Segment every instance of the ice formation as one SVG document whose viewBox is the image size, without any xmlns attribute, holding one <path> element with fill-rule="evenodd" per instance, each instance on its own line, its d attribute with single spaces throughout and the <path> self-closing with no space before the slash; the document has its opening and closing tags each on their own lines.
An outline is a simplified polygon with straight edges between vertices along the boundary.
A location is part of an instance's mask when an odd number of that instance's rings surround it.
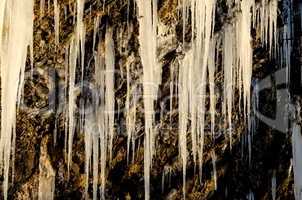
<svg viewBox="0 0 302 200">
<path fill-rule="evenodd" d="M 216 166 L 217 158 L 214 150 L 213 152 L 212 150 L 211 155 L 212 161 L 213 171 L 213 175 L 215 190 L 217 190 L 217 173 Z"/>
<path fill-rule="evenodd" d="M 276 183 L 277 185 L 276 180 L 276 176 L 274 172 L 272 179 L 271 184 L 272 182 L 272 190 L 271 188 L 272 198 L 274 200 L 276 200 L 276 186 L 277 188 Z"/>
<path fill-rule="evenodd" d="M 57 0 L 54 0 L 54 12 L 55 28 L 55 44 L 57 45 L 59 44 L 59 40 L 60 26 L 60 6 L 58 4 Z"/>
<path fill-rule="evenodd" d="M 270 52 L 270 55 L 276 56 L 277 44 L 277 16 L 278 4 L 278 0 L 262 0 L 258 11 L 257 22 L 259 24 L 260 28 L 260 33 L 261 40 L 264 46 L 268 48 Z"/>
<path fill-rule="evenodd" d="M 178 90 L 179 106 L 179 149 L 183 170 L 183 195 L 185 199 L 186 193 L 185 189 L 186 187 L 187 147 L 187 137 L 188 129 L 191 128 L 191 135 L 193 159 L 196 165 L 198 163 L 200 171 L 200 177 L 201 179 L 203 157 L 202 156 L 203 152 L 204 134 L 205 103 L 207 76 L 207 70 L 211 72 L 209 77 L 212 84 L 211 89 L 213 95 L 213 84 L 214 74 L 213 63 L 207 59 L 208 57 L 213 58 L 215 50 L 214 51 L 213 37 L 215 17 L 216 2 L 215 0 L 205 1 L 192 0 L 191 2 L 192 22 L 191 26 L 192 28 L 192 39 L 191 50 L 185 53 L 185 57 L 180 65 L 179 74 L 179 86 Z M 214 103 L 213 97 L 211 98 L 212 110 L 213 114 Z M 188 119 L 190 116 L 191 122 L 190 128 Z M 212 116 L 212 125 L 214 125 L 213 115 Z M 186 17 L 185 12 L 182 17 Z"/>
<path fill-rule="evenodd" d="M 219 61 L 218 57 L 220 46 L 219 37 L 222 45 L 222 65 L 224 74 L 223 97 L 223 109 L 230 136 L 230 147 L 232 143 L 232 115 L 235 89 L 239 90 L 240 99 L 242 92 L 244 113 L 250 123 L 250 95 L 252 71 L 252 60 L 251 29 L 255 22 L 260 28 L 262 43 L 270 50 L 271 55 L 276 55 L 277 47 L 277 0 L 260 0 L 258 11 L 253 0 L 227 0 L 229 9 L 233 3 L 239 6 L 241 12 L 237 13 L 234 20 L 222 28 L 222 35 L 214 34 L 216 4 L 216 0 L 179 0 L 178 5 L 182 4 L 183 31 L 182 29 L 184 57 L 180 62 L 179 71 L 171 67 L 170 98 L 170 121 L 172 121 L 173 103 L 178 103 L 179 125 L 178 139 L 179 151 L 183 173 L 183 197 L 186 198 L 186 172 L 189 153 L 188 144 L 188 132 L 190 134 L 192 145 L 192 155 L 195 166 L 199 166 L 200 180 L 202 176 L 203 155 L 207 86 L 209 85 L 210 96 L 211 134 L 215 134 L 215 114 L 216 110 L 215 79 L 216 68 Z M 0 164 L 4 174 L 4 198 L 7 199 L 8 181 L 12 143 L 15 133 L 16 109 L 16 103 L 20 98 L 28 46 L 32 45 L 33 19 L 33 1 L 11 0 L 0 0 L 0 50 L 1 72 L 1 108 Z M 112 29 L 107 27 L 104 41 L 97 42 L 97 37 L 100 20 L 98 15 L 94 20 L 93 47 L 93 54 L 96 67 L 94 77 L 99 94 L 95 96 L 94 112 L 90 115 L 80 115 L 80 130 L 85 133 L 85 163 L 86 183 L 85 194 L 88 199 L 88 191 L 90 174 L 92 169 L 92 179 L 93 199 L 97 199 L 98 183 L 100 182 L 100 198 L 105 200 L 106 172 L 107 161 L 111 160 L 114 136 L 115 108 L 115 82 L 114 78 L 115 64 L 115 49 Z M 162 75 L 162 69 L 157 59 L 157 32 L 158 28 L 157 9 L 157 1 L 151 0 L 135 0 L 138 10 L 139 32 L 139 51 L 143 72 L 143 95 L 145 131 L 144 146 L 144 165 L 145 199 L 150 199 L 150 176 L 153 157 L 155 153 L 155 104 Z M 76 27 L 75 31 L 66 48 L 65 74 L 67 89 L 65 94 L 68 99 L 68 103 L 65 126 L 68 130 L 67 144 L 68 176 L 72 159 L 73 136 L 76 130 L 76 76 L 77 68 L 79 63 L 81 70 L 81 78 L 80 82 L 83 88 L 85 68 L 85 51 L 86 29 L 84 21 L 84 10 L 85 0 L 77 0 L 74 8 L 76 15 L 73 20 Z M 131 82 L 131 63 L 135 58 L 131 55 L 126 65 L 127 92 L 125 106 L 126 110 L 127 146 L 127 162 L 129 157 L 130 148 L 135 149 L 136 98 Z M 301 171 L 298 160 L 299 154 L 300 128 L 296 125 L 293 132 L 294 172 Z M 60 7 L 57 0 L 54 0 L 55 44 L 59 45 L 60 27 Z M 289 68 L 290 63 L 291 43 L 284 39 L 283 47 L 285 65 Z M 298 173 L 295 173 L 295 195 L 299 198 L 301 194 L 302 183 Z M 214 175 L 215 189 L 217 189 L 216 154 L 211 152 Z M 283 31 L 283 36 L 288 39 L 291 35 L 290 18 L 288 22 Z M 39 188 L 43 191 L 50 188 L 45 188 L 46 184 L 52 184 L 54 179 L 45 181 L 41 179 Z M 171 168 L 165 168 L 162 180 L 164 191 L 165 178 L 167 174 L 171 180 Z M 186 44 L 186 35 L 189 24 L 192 33 L 191 44 Z M 40 0 L 40 15 L 44 16 L 45 0 Z M 251 135 L 249 135 L 249 162 L 251 162 Z M 178 94 L 178 102 L 173 102 L 173 94 Z M 254 199 L 251 192 L 248 199 Z M 129 26 L 129 18 L 127 14 L 127 26 Z M 2 29 L 7 26 L 8 33 Z M 85 104 L 81 102 L 80 106 L 85 108 Z M 174 87 L 175 81 L 179 88 Z M 127 10 L 129 11 L 129 0 Z M 38 197 L 42 199 L 48 197 Z"/>
<path fill-rule="evenodd" d="M 234 65 L 236 61 L 235 59 L 236 57 L 236 52 L 234 52 L 234 38 L 235 38 L 233 25 L 229 25 L 225 28 L 224 37 L 223 50 L 224 82 L 224 108 L 223 106 L 224 114 L 225 118 L 228 123 L 229 129 L 229 138 L 230 146 L 232 146 L 232 109 L 234 92 L 233 89 L 233 79 L 234 69 L 236 69 Z"/>
<path fill-rule="evenodd" d="M 302 198 L 302 176 L 301 172 L 302 168 L 301 158 L 302 152 L 302 143 L 301 128 L 298 124 L 294 124 L 292 131 L 292 142 L 293 162 L 294 179 L 294 183 L 295 199 L 297 199 L 298 200 Z"/>
<path fill-rule="evenodd" d="M 157 98 L 158 86 L 161 81 L 161 68 L 158 63 L 156 54 L 157 42 L 157 1 L 145 0 L 137 0 L 136 3 L 138 8 L 139 24 L 139 35 L 138 37 L 140 46 L 139 50 L 142 64 L 143 68 L 143 99 L 144 103 L 145 125 L 144 155 L 144 169 L 145 191 L 145 199 L 148 200 L 150 197 L 150 171 L 152 160 L 154 153 L 155 140 L 154 121 L 154 102 Z"/>
<path fill-rule="evenodd" d="M 33 10 L 34 2 L 31 0 L 26 1 L 16 0 L 4 1 L 6 0 L 0 2 L 0 52 L 1 74 L 1 125 L 0 148 L 0 166 L 4 176 L 3 189 L 4 199 L 7 199 L 8 182 L 9 170 L 11 161 L 10 159 L 12 147 L 12 140 L 15 136 L 16 127 L 16 105 L 19 105 L 22 87 L 23 87 L 25 66 L 27 55 L 27 50 L 30 45 L 32 50 L 33 32 Z M 6 30 L 2 29 L 7 26 Z"/>
</svg>

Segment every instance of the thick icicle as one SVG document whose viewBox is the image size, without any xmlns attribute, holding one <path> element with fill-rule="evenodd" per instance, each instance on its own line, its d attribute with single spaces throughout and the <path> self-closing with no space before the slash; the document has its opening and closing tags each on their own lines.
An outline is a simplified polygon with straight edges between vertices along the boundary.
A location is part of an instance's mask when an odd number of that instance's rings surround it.
<svg viewBox="0 0 302 200">
<path fill-rule="evenodd" d="M 243 97 L 244 109 L 245 117 L 247 116 L 249 119 L 250 109 L 250 90 L 251 86 L 252 68 L 252 57 L 251 34 L 251 18 L 252 20 L 251 10 L 253 3 L 251 0 L 242 0 L 241 5 L 242 14 L 241 12 L 240 14 L 238 23 L 237 41 L 236 41 L 239 45 L 238 53 L 240 63 L 239 68 L 239 79 L 242 79 Z M 241 85 L 238 86 L 241 88 Z"/>
<path fill-rule="evenodd" d="M 25 66 L 27 55 L 27 50 L 28 46 L 32 46 L 33 30 L 33 10 L 34 2 L 31 0 L 26 1 L 18 0 L 11 0 L 9 1 L 1 1 L 0 6 L 0 52 L 1 74 L 1 125 L 0 148 L 0 165 L 4 175 L 3 188 L 4 199 L 7 199 L 7 195 L 11 152 L 12 146 L 12 140 L 15 136 L 16 120 L 16 105 L 19 105 L 19 102 L 21 94 L 21 90 L 23 87 Z M 3 27 L 7 27 L 7 31 L 3 31 Z"/>
<path fill-rule="evenodd" d="M 224 35 L 223 54 L 224 77 L 224 111 L 225 119 L 226 119 L 228 123 L 229 132 L 230 148 L 232 145 L 232 117 L 233 93 L 233 78 L 234 60 L 235 62 L 234 55 L 235 57 L 233 50 L 234 52 L 234 43 L 233 39 L 235 38 L 234 32 L 233 25 L 228 25 L 225 29 Z"/>
<path fill-rule="evenodd" d="M 189 71 L 191 67 L 192 69 L 192 58 L 193 56 L 192 51 L 188 51 L 190 52 L 187 52 L 181 64 L 180 63 L 179 76 L 179 82 L 178 95 L 179 103 L 178 101 L 179 111 L 179 135 L 178 139 L 180 156 L 182 162 L 183 178 L 183 194 L 185 198 L 185 190 L 186 176 L 187 154 L 187 130 L 188 126 L 189 108 L 189 84 Z M 194 138 L 195 140 L 196 142 L 196 138 Z"/>
<path fill-rule="evenodd" d="M 106 67 L 105 76 L 105 107 L 106 115 L 105 122 L 106 130 L 108 135 L 109 143 L 108 147 L 109 153 L 109 158 L 111 161 L 112 155 L 112 148 L 114 133 L 114 116 L 115 112 L 114 111 L 115 101 L 114 80 L 115 61 L 115 57 L 114 42 L 112 36 L 112 29 L 108 28 L 106 32 L 105 43 L 105 63 Z"/>
<path fill-rule="evenodd" d="M 160 84 L 161 80 L 161 68 L 157 62 L 156 50 L 157 42 L 156 38 L 157 36 L 157 1 L 145 0 L 136 0 L 137 5 L 138 9 L 139 23 L 139 33 L 140 55 L 143 68 L 143 97 L 144 101 L 145 123 L 145 129 L 144 152 L 144 169 L 145 191 L 145 199 L 148 200 L 150 197 L 150 171 L 152 159 L 154 152 L 155 141 L 154 122 L 154 102 L 157 98 L 158 85 Z"/>
</svg>

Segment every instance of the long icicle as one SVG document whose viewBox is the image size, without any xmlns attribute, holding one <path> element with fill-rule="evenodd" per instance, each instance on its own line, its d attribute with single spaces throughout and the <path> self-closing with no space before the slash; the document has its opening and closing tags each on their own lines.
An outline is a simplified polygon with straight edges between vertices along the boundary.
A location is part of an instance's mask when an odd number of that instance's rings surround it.
<svg viewBox="0 0 302 200">
<path fill-rule="evenodd" d="M 224 35 L 223 54 L 224 77 L 224 111 L 225 119 L 227 119 L 229 128 L 229 134 L 230 148 L 232 145 L 232 114 L 233 94 L 233 72 L 234 64 L 233 66 L 234 57 L 233 50 L 234 46 L 233 42 L 234 34 L 234 30 L 232 25 L 228 25 L 225 29 Z"/>
<path fill-rule="evenodd" d="M 105 43 L 105 63 L 106 67 L 105 76 L 105 107 L 106 115 L 105 122 L 106 130 L 108 134 L 109 144 L 108 146 L 109 156 L 110 161 L 112 158 L 112 149 L 114 133 L 114 108 L 115 104 L 114 87 L 114 79 L 115 61 L 115 57 L 114 42 L 112 36 L 113 36 L 112 29 L 108 28 L 106 32 Z"/>
<path fill-rule="evenodd" d="M 106 132 L 105 127 L 105 96 L 104 98 L 105 90 L 105 73 L 104 75 L 105 68 L 104 53 L 105 55 L 104 48 L 101 42 L 99 42 L 98 49 L 95 58 L 95 75 L 96 85 L 98 89 L 99 93 L 97 99 L 100 98 L 98 102 L 97 100 L 96 107 L 96 120 L 98 125 L 99 139 L 100 144 L 95 144 L 96 146 L 100 145 L 100 159 L 101 163 L 100 170 L 101 185 L 100 190 L 100 195 L 101 199 L 105 199 L 105 172 L 106 168 L 107 152 L 107 147 L 108 141 Z M 94 187 L 93 192 L 95 196 L 96 192 L 97 182 L 94 182 Z M 93 155 L 96 157 L 98 152 L 93 151 Z M 93 164 L 95 168 L 97 168 L 98 162 L 93 163 L 95 164 Z M 96 178 L 94 175 L 94 179 Z M 97 161 L 96 158 L 94 159 Z"/>
<path fill-rule="evenodd" d="M 302 143 L 301 128 L 299 125 L 295 124 L 294 125 L 292 131 L 292 143 L 293 161 L 294 181 L 294 189 L 295 199 L 300 200 L 302 197 L 302 176 L 301 172 L 302 168 L 301 160 L 302 152 Z"/>
<path fill-rule="evenodd" d="M 252 57 L 251 34 L 251 18 L 252 20 L 251 9 L 253 4 L 252 1 L 248 0 L 243 0 L 241 3 L 241 7 L 242 13 L 240 14 L 239 21 L 239 30 L 238 41 L 235 42 L 239 43 L 239 49 L 238 51 L 239 53 L 240 67 L 239 65 L 240 71 L 239 76 L 243 77 L 242 78 L 243 98 L 245 118 L 247 116 L 249 122 L 250 106 L 250 90 L 251 86 L 252 68 Z"/>
<path fill-rule="evenodd" d="M 60 24 L 60 6 L 58 4 L 57 0 L 54 0 L 54 13 L 55 29 L 55 43 L 57 47 L 59 43 Z"/>
<path fill-rule="evenodd" d="M 148 200 L 150 197 L 150 170 L 152 161 L 152 157 L 154 153 L 154 140 L 155 136 L 154 131 L 154 102 L 157 98 L 158 85 L 160 84 L 161 80 L 161 69 L 157 62 L 156 50 L 157 44 L 156 38 L 157 16 L 157 0 L 137 0 L 136 2 L 138 7 L 139 25 L 139 33 L 140 55 L 143 68 L 143 97 L 144 101 L 145 123 L 145 129 L 144 152 L 144 170 L 145 192 L 145 199 Z"/>
<path fill-rule="evenodd" d="M 85 27 L 83 21 L 84 5 L 85 1 L 83 0 L 77 0 L 77 21 L 76 26 L 75 35 L 71 40 L 70 44 L 69 63 L 69 101 L 68 105 L 69 109 L 68 108 L 69 116 L 69 126 L 68 147 L 68 175 L 69 177 L 69 172 L 70 166 L 72 159 L 72 149 L 73 139 L 75 128 L 74 120 L 75 98 L 75 81 L 77 61 L 79 51 L 82 55 L 81 60 L 81 66 L 83 66 L 83 62 L 84 56 L 83 48 L 85 41 L 82 40 L 85 38 Z M 80 48 L 82 51 L 80 52 Z"/>
<path fill-rule="evenodd" d="M 0 52 L 1 74 L 1 125 L 0 148 L 0 166 L 4 173 L 3 190 L 4 199 L 7 199 L 8 184 L 11 152 L 12 146 L 12 139 L 15 135 L 16 121 L 16 110 L 17 112 L 16 103 L 18 106 L 21 95 L 21 90 L 23 87 L 25 66 L 27 55 L 27 49 L 30 45 L 32 50 L 33 32 L 33 8 L 34 4 L 33 0 L 24 1 L 22 0 L 12 0 L 10 1 L 1 1 L 0 6 L 0 32 Z M 8 31 L 4 31 L 1 27 L 8 27 Z"/>
</svg>

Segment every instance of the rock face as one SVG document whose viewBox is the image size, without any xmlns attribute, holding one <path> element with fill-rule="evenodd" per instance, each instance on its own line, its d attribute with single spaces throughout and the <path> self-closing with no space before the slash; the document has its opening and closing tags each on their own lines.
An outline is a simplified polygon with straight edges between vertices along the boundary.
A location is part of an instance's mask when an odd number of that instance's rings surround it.
<svg viewBox="0 0 302 200">
<path fill-rule="evenodd" d="M 75 60 L 75 107 L 79 108 L 74 112 L 75 128 L 72 145 L 72 161 L 68 167 L 68 119 L 67 115 L 70 73 L 69 68 L 70 42 L 75 35 L 78 11 L 76 1 L 65 0 L 43 1 L 36 0 L 34 8 L 34 70 L 32 78 L 26 77 L 23 91 L 22 104 L 18 109 L 17 118 L 14 164 L 10 173 L 13 178 L 9 185 L 8 199 L 83 199 L 102 198 L 100 191 L 104 189 L 104 199 L 145 199 L 144 176 L 144 157 L 145 115 L 143 93 L 143 69 L 140 52 L 139 30 L 140 26 L 136 3 L 132 0 L 107 0 L 103 1 L 91 0 L 83 1 L 83 25 L 86 29 L 81 51 L 74 53 L 85 56 Z M 222 46 L 216 49 L 218 64 L 215 71 L 215 129 L 211 130 L 211 115 L 206 112 L 204 124 L 203 164 L 199 172 L 199 165 L 195 163 L 192 148 L 194 142 L 191 137 L 191 129 L 186 130 L 187 147 L 188 151 L 186 171 L 185 188 L 183 188 L 183 164 L 179 154 L 179 128 L 178 97 L 170 93 L 178 94 L 178 71 L 186 53 L 191 49 L 190 43 L 194 37 L 192 31 L 192 12 L 187 12 L 188 23 L 183 27 L 183 5 L 177 0 L 158 0 L 157 50 L 156 55 L 162 71 L 161 82 L 158 87 L 157 99 L 154 103 L 155 112 L 154 117 L 155 142 L 154 154 L 150 171 L 150 199 L 182 199 L 184 189 L 187 199 L 270 199 L 294 199 L 294 185 L 293 181 L 291 135 L 278 131 L 263 123 L 253 115 L 251 119 L 258 125 L 250 135 L 239 96 L 241 91 L 234 87 L 231 116 L 232 144 L 230 146 L 228 123 L 223 111 L 224 73 L 222 63 Z M 106 32 L 111 29 L 114 49 L 114 89 L 115 109 L 114 132 L 111 161 L 106 150 L 107 162 L 102 159 L 101 151 L 102 143 L 94 145 L 91 153 L 87 149 L 87 141 L 94 144 L 94 127 L 82 119 L 88 116 L 87 112 L 96 113 L 95 101 L 103 98 L 106 93 L 106 87 L 96 99 L 93 95 L 98 83 L 95 76 L 99 66 L 96 57 L 103 58 L 106 53 Z M 275 65 L 279 59 L 272 59 L 260 42 L 261 32 L 258 27 L 252 27 L 253 67 L 252 82 L 263 79 L 276 71 Z M 230 14 L 230 10 L 236 10 L 235 4 L 226 4 L 231 1 L 217 0 L 214 35 L 223 34 L 225 24 L 232 23 L 233 18 Z M 278 88 L 262 91 L 259 97 L 259 111 L 273 118 L 275 114 L 275 103 L 278 99 L 275 93 Z M 205 110 L 211 110 L 210 85 L 206 84 Z M 28 57 L 26 71 L 30 72 L 30 61 Z M 101 159 L 94 159 L 96 148 Z M 279 12 L 283 11 L 282 3 L 279 3 Z M 281 13 L 277 20 L 283 21 Z M 102 165 L 107 170 L 101 173 Z M 188 116 L 188 127 L 192 119 Z M 87 134 L 93 135 L 88 141 Z M 85 115 L 80 111 L 84 107 Z M 97 185 L 97 194 L 93 193 Z M 127 138 L 131 131 L 131 139 Z M 129 124 L 134 125 L 129 130 Z M 90 174 L 87 178 L 87 168 Z M 0 182 L 4 179 L 1 174 Z"/>
</svg>

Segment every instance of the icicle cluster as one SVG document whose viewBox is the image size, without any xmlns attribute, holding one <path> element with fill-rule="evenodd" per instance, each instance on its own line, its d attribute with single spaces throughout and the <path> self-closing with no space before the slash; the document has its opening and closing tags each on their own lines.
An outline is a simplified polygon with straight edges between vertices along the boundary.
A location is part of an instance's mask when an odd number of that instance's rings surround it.
<svg viewBox="0 0 302 200">
<path fill-rule="evenodd" d="M 18 105 L 20 101 L 22 86 L 23 88 L 25 66 L 28 47 L 30 46 L 31 59 L 33 54 L 32 50 L 33 36 L 33 10 L 34 2 L 31 0 L 26 1 L 18 0 L 2 0 L 0 3 L 0 55 L 1 77 L 1 124 L 0 147 L 0 167 L 4 177 L 3 188 L 4 199 L 7 199 L 7 195 L 10 164 L 15 161 L 10 161 L 12 148 L 14 148 L 16 120 L 16 105 Z"/>
<path fill-rule="evenodd" d="M 183 30 L 183 41 L 184 57 L 180 62 L 179 71 L 171 69 L 170 95 L 177 93 L 178 97 L 179 123 L 178 142 L 183 174 L 183 197 L 186 198 L 186 174 L 188 155 L 188 133 L 190 133 L 192 144 L 192 155 L 194 164 L 199 166 L 200 180 L 202 179 L 203 152 L 205 135 L 206 89 L 209 84 L 210 94 L 211 134 L 215 134 L 215 114 L 216 110 L 215 81 L 216 66 L 220 64 L 219 53 L 222 49 L 222 63 L 224 77 L 223 94 L 223 113 L 228 127 L 230 147 L 232 146 L 232 114 L 234 102 L 235 90 L 239 89 L 239 108 L 243 104 L 244 117 L 248 117 L 247 121 L 250 125 L 250 97 L 253 58 L 251 30 L 253 25 L 260 27 L 261 37 L 263 44 L 268 47 L 272 55 L 276 55 L 277 45 L 277 0 L 262 0 L 257 10 L 254 0 L 227 0 L 228 9 L 234 4 L 241 9 L 233 21 L 222 28 L 222 35 L 214 34 L 216 4 L 216 0 L 183 0 L 177 3 L 182 4 Z M 0 0 L 0 53 L 1 75 L 1 125 L 0 148 L 0 166 L 4 174 L 4 198 L 7 199 L 8 181 L 11 151 L 15 137 L 16 105 L 15 101 L 19 102 L 23 80 L 28 45 L 32 51 L 33 13 L 33 0 L 28 0 Z M 100 198 L 105 200 L 106 172 L 106 167 L 112 156 L 114 134 L 115 110 L 115 89 L 114 85 L 115 55 L 115 49 L 112 29 L 107 27 L 104 41 L 96 42 L 100 18 L 96 16 L 93 37 L 93 58 L 95 62 L 95 72 L 94 77 L 98 94 L 94 97 L 93 114 L 80 113 L 79 130 L 85 134 L 85 167 L 86 179 L 85 198 L 89 198 L 88 194 L 90 173 L 92 169 L 93 200 L 98 198 L 98 185 L 100 181 Z M 139 32 L 139 51 L 143 72 L 142 79 L 145 129 L 144 148 L 144 166 L 145 200 L 150 199 L 150 175 L 153 157 L 155 153 L 155 104 L 162 75 L 162 69 L 157 59 L 157 35 L 158 25 L 156 0 L 135 0 L 138 10 Z M 65 71 L 66 96 L 68 103 L 65 125 L 66 131 L 66 142 L 68 170 L 68 176 L 72 162 L 72 152 L 73 140 L 76 129 L 76 99 L 77 67 L 79 62 L 81 69 L 81 90 L 84 86 L 86 30 L 84 20 L 84 10 L 85 0 L 77 0 L 75 5 L 76 15 L 73 20 L 76 27 L 75 32 L 66 48 L 65 65 Z M 126 64 L 127 91 L 125 106 L 126 111 L 127 143 L 127 162 L 131 145 L 134 159 L 135 143 L 134 138 L 137 110 L 135 89 L 131 84 L 131 63 L 135 58 L 132 54 Z M 301 151 L 298 144 L 300 128 L 295 126 L 293 135 L 294 171 L 301 170 L 297 159 Z M 55 41 L 57 47 L 59 43 L 60 25 L 60 7 L 57 0 L 54 1 Z M 289 67 L 291 44 L 283 44 L 286 65 Z M 214 151 L 211 153 L 215 186 L 217 190 L 216 156 Z M 299 174 L 295 173 L 296 196 L 300 197 L 301 186 Z M 47 184 L 51 184 L 55 181 L 40 179 L 40 190 L 45 192 Z M 190 21 L 192 35 L 191 43 L 187 44 L 186 40 L 187 26 Z M 166 175 L 171 179 L 171 168 L 165 168 L 162 180 L 164 186 Z M 40 0 L 41 17 L 45 14 L 45 0 Z M 283 36 L 287 37 L 291 36 L 290 28 L 285 28 Z M 86 109 L 85 102 L 80 102 L 80 108 Z M 173 102 L 171 97 L 170 110 L 173 110 Z M 40 192 L 40 199 L 47 198 Z M 247 198 L 254 199 L 252 192 Z M 249 157 L 251 157 L 251 150 L 249 145 Z M 8 31 L 3 31 L 4 27 L 8 27 Z M 174 81 L 178 87 L 174 89 Z M 170 122 L 173 116 L 170 112 Z"/>
<path fill-rule="evenodd" d="M 213 37 L 215 17 L 216 0 L 204 1 L 191 0 L 192 24 L 192 37 L 191 50 L 187 52 L 180 66 L 179 73 L 178 103 L 179 105 L 179 149 L 183 170 L 183 195 L 185 199 L 187 156 L 187 134 L 189 126 L 189 116 L 191 120 L 191 134 L 193 158 L 194 162 L 199 164 L 200 170 L 200 177 L 201 179 L 202 165 L 203 159 L 202 161 L 204 139 L 205 103 L 207 76 L 207 70 L 209 70 L 209 77 L 211 84 L 211 102 L 212 122 L 212 126 L 214 126 L 215 117 L 214 114 L 214 83 L 215 61 L 207 59 L 215 57 L 215 42 L 213 41 Z M 185 30 L 186 16 L 187 8 L 183 8 L 184 28 Z M 184 2 L 183 7 L 187 6 Z M 211 128 L 214 132 L 214 127 Z"/>
<path fill-rule="evenodd" d="M 278 4 L 278 0 L 262 0 L 260 5 L 256 12 L 258 13 L 254 13 L 254 21 L 257 17 L 256 22 L 257 24 L 260 28 L 260 34 L 261 40 L 264 46 L 268 48 L 270 52 L 270 56 L 276 56 L 277 44 L 277 16 Z"/>
</svg>

